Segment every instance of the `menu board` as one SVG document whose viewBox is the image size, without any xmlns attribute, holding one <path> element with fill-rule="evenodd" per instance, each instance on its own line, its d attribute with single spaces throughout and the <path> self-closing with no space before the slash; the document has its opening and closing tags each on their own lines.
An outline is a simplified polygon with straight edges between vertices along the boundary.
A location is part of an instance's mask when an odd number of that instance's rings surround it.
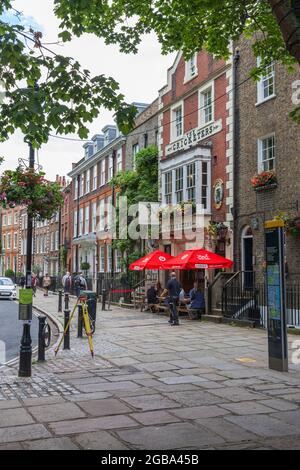
<svg viewBox="0 0 300 470">
<path fill-rule="evenodd" d="M 265 236 L 266 246 L 266 285 L 267 299 L 268 321 L 268 335 L 269 357 L 269 367 L 276 370 L 283 371 L 287 371 L 287 342 L 286 331 L 285 308 L 285 284 L 284 280 L 283 229 L 279 227 L 266 228 Z"/>
</svg>

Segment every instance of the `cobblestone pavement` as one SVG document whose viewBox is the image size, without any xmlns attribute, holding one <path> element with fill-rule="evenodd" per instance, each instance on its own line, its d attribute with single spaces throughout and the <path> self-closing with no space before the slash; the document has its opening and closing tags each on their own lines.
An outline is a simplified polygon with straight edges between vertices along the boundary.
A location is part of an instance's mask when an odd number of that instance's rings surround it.
<svg viewBox="0 0 300 470">
<path fill-rule="evenodd" d="M 194 322 L 183 319 L 179 327 L 170 327 L 165 316 L 116 308 L 102 313 L 98 305 L 97 329 L 94 336 L 95 358 L 91 359 L 86 338 L 76 339 L 77 321 L 72 324 L 70 352 L 61 350 L 55 359 L 53 349 L 47 352 L 47 361 L 42 364 L 34 362 L 32 379 L 18 379 L 16 367 L 5 367 L 0 370 L 0 449 L 166 449 L 300 449 L 300 366 L 290 364 L 290 373 L 281 373 L 267 369 L 267 352 L 266 331 L 202 322 Z M 57 313 L 57 296 L 51 295 L 46 299 L 39 293 L 35 301 L 35 305 L 62 319 Z M 300 337 L 290 335 L 289 346 Z"/>
</svg>

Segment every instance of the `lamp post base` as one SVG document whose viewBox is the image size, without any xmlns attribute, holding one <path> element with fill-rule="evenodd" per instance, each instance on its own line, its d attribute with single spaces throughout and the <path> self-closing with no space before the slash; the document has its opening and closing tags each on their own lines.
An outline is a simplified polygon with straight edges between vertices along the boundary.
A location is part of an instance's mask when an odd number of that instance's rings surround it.
<svg viewBox="0 0 300 470">
<path fill-rule="evenodd" d="M 18 375 L 20 377 L 31 377 L 31 371 L 32 353 L 30 329 L 30 324 L 31 323 L 27 322 L 23 324 L 23 333 L 21 341 L 20 352 L 19 368 Z"/>
</svg>

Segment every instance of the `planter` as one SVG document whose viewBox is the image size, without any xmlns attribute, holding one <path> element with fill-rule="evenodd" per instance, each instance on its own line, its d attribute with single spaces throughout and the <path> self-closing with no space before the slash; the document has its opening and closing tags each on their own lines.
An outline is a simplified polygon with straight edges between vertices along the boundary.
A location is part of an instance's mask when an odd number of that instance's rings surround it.
<svg viewBox="0 0 300 470">
<path fill-rule="evenodd" d="M 254 188 L 255 192 L 262 192 L 276 189 L 278 185 L 276 184 L 278 183 L 273 183 L 269 184 L 260 186 L 258 186 Z"/>
</svg>

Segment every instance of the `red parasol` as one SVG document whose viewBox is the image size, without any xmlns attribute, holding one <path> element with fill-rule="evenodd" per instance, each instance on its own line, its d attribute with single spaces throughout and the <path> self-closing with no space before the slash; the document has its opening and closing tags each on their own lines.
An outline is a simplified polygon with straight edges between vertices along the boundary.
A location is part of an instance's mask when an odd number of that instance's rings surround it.
<svg viewBox="0 0 300 470">
<path fill-rule="evenodd" d="M 178 269 L 182 270 L 195 269 L 214 269 L 231 268 L 234 262 L 232 261 L 212 252 L 209 251 L 202 248 L 195 247 L 185 251 L 179 255 L 166 262 L 163 269 Z"/>
<path fill-rule="evenodd" d="M 170 255 L 159 250 L 157 250 L 151 253 L 150 253 L 131 264 L 129 268 L 131 270 L 140 271 L 145 269 L 152 270 L 156 270 L 165 269 L 164 265 L 165 265 L 167 261 L 172 259 L 173 257 Z"/>
</svg>

